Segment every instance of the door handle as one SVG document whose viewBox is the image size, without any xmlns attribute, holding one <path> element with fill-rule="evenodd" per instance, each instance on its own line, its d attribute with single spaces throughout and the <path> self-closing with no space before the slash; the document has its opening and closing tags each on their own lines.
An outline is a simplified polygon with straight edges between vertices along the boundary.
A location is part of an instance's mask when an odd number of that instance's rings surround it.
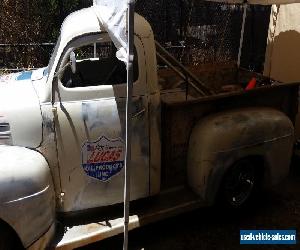
<svg viewBox="0 0 300 250">
<path fill-rule="evenodd" d="M 143 114 L 147 111 L 146 110 L 144 107 L 143 109 L 139 111 L 132 116 L 132 118 L 136 118 L 140 116 L 145 115 Z"/>
</svg>

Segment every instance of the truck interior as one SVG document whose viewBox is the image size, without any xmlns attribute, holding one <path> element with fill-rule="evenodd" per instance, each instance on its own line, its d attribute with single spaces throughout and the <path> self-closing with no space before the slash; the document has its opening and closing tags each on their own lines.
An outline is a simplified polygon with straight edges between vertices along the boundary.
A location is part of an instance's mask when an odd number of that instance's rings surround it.
<svg viewBox="0 0 300 250">
<path fill-rule="evenodd" d="M 93 43 L 86 45 L 80 47 L 74 48 L 73 52 L 75 53 L 76 57 L 76 72 L 72 73 L 71 67 L 66 67 L 61 77 L 61 81 L 65 87 L 69 88 L 84 87 L 102 85 L 110 85 L 125 84 L 127 80 L 127 76 L 126 67 L 125 63 L 117 59 L 116 56 L 117 49 L 112 42 L 100 42 L 96 43 Z M 136 81 L 138 77 L 138 70 L 137 55 L 134 62 L 134 81 Z"/>
</svg>

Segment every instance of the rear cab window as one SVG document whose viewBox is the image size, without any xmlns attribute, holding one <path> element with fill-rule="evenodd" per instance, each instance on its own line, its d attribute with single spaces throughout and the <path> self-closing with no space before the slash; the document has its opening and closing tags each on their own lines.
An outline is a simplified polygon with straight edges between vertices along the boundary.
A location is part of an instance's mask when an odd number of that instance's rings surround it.
<svg viewBox="0 0 300 250">
<path fill-rule="evenodd" d="M 73 51 L 76 57 L 76 73 L 72 72 L 71 67 L 66 67 L 61 78 L 61 81 L 64 87 L 69 88 L 84 87 L 104 85 L 114 85 L 125 84 L 127 81 L 127 75 L 126 64 L 118 59 L 116 55 L 117 50 L 114 44 L 110 41 L 103 42 L 91 43 L 90 44 L 74 48 Z M 138 80 L 138 61 L 136 49 L 135 48 L 134 67 L 134 81 Z"/>
</svg>

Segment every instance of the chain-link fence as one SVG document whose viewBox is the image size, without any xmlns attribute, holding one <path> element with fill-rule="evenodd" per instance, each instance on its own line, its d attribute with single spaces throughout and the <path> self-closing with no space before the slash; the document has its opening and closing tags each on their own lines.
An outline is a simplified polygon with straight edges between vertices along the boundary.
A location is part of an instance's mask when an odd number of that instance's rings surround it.
<svg viewBox="0 0 300 250">
<path fill-rule="evenodd" d="M 216 63 L 221 62 L 236 61 L 238 56 L 238 50 L 241 30 L 243 9 L 241 5 L 225 5 L 227 4 L 199 1 L 177 0 L 162 0 L 140 1 L 137 2 L 137 11 L 145 17 L 152 25 L 156 39 L 166 46 L 179 59 L 186 64 Z M 270 7 L 266 6 L 249 6 L 245 31 L 245 39 L 242 61 L 242 66 L 253 69 L 258 71 L 262 71 L 265 53 L 270 13 Z"/>
<path fill-rule="evenodd" d="M 136 11 L 147 19 L 153 28 L 156 39 L 181 61 L 185 64 L 194 65 L 206 63 L 220 63 L 237 60 L 243 9 L 241 5 L 228 5 L 203 1 L 175 0 L 136 0 Z M 64 18 L 72 11 L 92 5 L 92 0 L 72 1 L 77 3 L 70 6 L 64 1 L 57 1 L 57 6 L 52 6 L 52 12 L 44 13 L 45 8 L 40 7 L 54 1 L 44 0 L 32 0 L 22 1 L 23 5 L 3 6 L 4 2 L 14 2 L 8 0 L 0 3 L 0 18 L 5 20 L 0 23 L 0 68 L 9 68 L 14 69 L 19 68 L 38 67 L 47 65 L 55 40 L 58 35 L 60 26 Z M 262 71 L 264 59 L 270 12 L 270 7 L 258 6 L 249 6 L 245 32 L 245 41 L 242 59 L 242 66 L 258 71 Z M 7 20 L 8 13 L 16 13 Z M 10 22 L 12 28 L 7 28 Z M 37 6 L 32 6 L 34 1 Z"/>
<path fill-rule="evenodd" d="M 6 0 L 4 1 L 0 1 L 0 69 L 19 70 L 25 68 L 41 67 L 47 65 L 49 58 L 50 57 L 57 37 L 58 37 L 60 26 L 66 16 L 75 10 L 90 6 L 92 4 L 92 0 Z"/>
</svg>

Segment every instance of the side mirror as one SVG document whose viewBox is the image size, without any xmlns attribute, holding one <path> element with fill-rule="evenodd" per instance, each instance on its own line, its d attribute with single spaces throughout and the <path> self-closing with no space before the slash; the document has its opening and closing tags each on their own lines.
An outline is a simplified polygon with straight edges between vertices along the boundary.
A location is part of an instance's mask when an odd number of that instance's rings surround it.
<svg viewBox="0 0 300 250">
<path fill-rule="evenodd" d="M 72 73 L 75 74 L 76 72 L 76 56 L 73 50 L 70 54 L 70 64 Z"/>
</svg>

